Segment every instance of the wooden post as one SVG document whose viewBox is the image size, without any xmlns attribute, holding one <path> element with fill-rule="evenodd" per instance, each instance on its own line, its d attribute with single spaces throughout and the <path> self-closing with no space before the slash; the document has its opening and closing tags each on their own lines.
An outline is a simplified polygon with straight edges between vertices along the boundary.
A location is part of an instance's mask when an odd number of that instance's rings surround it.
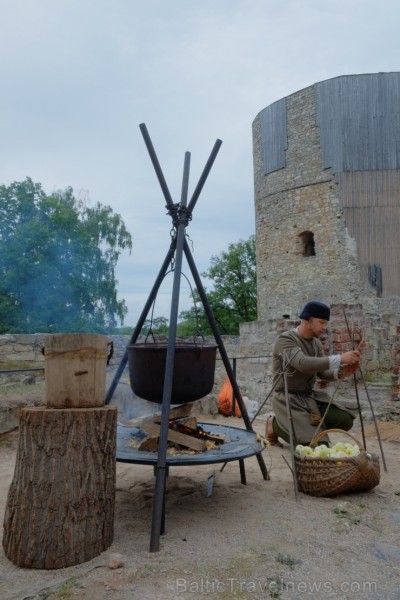
<svg viewBox="0 0 400 600">
<path fill-rule="evenodd" d="M 117 408 L 111 406 L 94 408 L 59 409 L 37 408 L 22 408 L 20 419 L 20 437 L 14 477 L 9 490 L 4 519 L 3 547 L 7 558 L 18 566 L 42 569 L 57 569 L 79 564 L 92 559 L 108 548 L 113 540 L 115 495 Z"/>
</svg>

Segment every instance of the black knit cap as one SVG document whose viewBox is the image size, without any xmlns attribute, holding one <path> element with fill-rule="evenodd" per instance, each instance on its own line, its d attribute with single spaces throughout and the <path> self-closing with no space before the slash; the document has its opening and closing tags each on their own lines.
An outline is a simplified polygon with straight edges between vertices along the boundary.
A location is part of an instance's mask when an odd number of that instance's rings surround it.
<svg viewBox="0 0 400 600">
<path fill-rule="evenodd" d="M 307 320 L 311 317 L 322 319 L 329 321 L 330 317 L 330 308 L 326 305 L 320 302 L 316 301 L 311 301 L 306 304 L 303 309 L 300 315 L 300 319 L 304 319 Z"/>
</svg>

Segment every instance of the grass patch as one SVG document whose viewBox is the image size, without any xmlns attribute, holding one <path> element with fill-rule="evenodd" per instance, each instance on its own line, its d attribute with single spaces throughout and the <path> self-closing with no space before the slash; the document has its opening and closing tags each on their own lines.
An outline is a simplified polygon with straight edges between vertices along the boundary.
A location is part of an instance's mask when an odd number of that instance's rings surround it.
<svg viewBox="0 0 400 600">
<path fill-rule="evenodd" d="M 293 569 L 295 565 L 301 564 L 302 560 L 296 559 L 290 555 L 286 555 L 279 553 L 275 558 L 276 561 L 284 565 L 288 566 L 292 569 Z"/>
<path fill-rule="evenodd" d="M 28 361 L 7 360 L 9 361 L 0 361 L 0 371 L 5 370 L 12 370 L 16 369 L 21 370 L 27 370 L 40 368 L 44 368 L 44 362 L 33 363 Z"/>
<path fill-rule="evenodd" d="M 55 598 L 68 598 L 72 596 L 77 589 L 83 587 L 78 581 L 76 577 L 72 577 L 59 587 L 59 589 L 55 591 Z"/>
<path fill-rule="evenodd" d="M 364 374 L 364 378 L 367 383 L 372 383 L 386 385 L 390 386 L 392 383 L 392 373 L 388 371 L 382 370 L 376 370 L 372 371 L 368 371 Z"/>
<path fill-rule="evenodd" d="M 357 515 L 352 515 L 349 513 L 343 510 L 339 507 L 334 507 L 333 511 L 337 516 L 340 519 L 345 519 L 353 525 L 359 525 L 361 522 L 361 517 Z"/>
<path fill-rule="evenodd" d="M 34 384 L 13 383 L 13 384 L 0 385 L 0 400 L 4 406 L 8 403 L 13 404 L 23 403 L 34 404 L 41 404 L 45 399 L 45 381 L 39 381 Z"/>
</svg>

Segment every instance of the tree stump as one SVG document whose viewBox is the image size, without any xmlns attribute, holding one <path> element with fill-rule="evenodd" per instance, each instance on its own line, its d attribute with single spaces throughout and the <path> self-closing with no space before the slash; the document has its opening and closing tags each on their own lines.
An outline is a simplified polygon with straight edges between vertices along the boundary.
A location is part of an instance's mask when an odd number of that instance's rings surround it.
<svg viewBox="0 0 400 600">
<path fill-rule="evenodd" d="M 18 566 L 42 569 L 58 569 L 82 563 L 92 559 L 108 548 L 113 541 L 115 496 L 117 407 L 108 407 L 69 409 L 23 408 L 20 417 L 20 437 L 13 480 L 9 490 L 4 519 L 3 549 L 8 559 Z"/>
</svg>

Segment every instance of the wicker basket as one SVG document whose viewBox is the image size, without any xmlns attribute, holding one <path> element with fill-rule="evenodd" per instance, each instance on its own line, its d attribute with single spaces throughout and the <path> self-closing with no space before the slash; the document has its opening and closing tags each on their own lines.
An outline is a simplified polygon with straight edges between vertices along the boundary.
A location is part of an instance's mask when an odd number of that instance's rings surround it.
<svg viewBox="0 0 400 600">
<path fill-rule="evenodd" d="M 294 455 L 298 488 L 302 492 L 313 496 L 326 497 L 344 493 L 369 490 L 378 485 L 380 480 L 380 471 L 379 458 L 375 455 L 368 453 L 362 446 L 355 437 L 346 431 L 339 429 L 329 429 L 321 432 L 313 440 L 312 447 L 315 447 L 322 436 L 334 432 L 348 435 L 360 447 L 360 454 L 356 456 L 343 457 L 325 457 L 321 458 L 301 456 L 296 453 Z"/>
</svg>

